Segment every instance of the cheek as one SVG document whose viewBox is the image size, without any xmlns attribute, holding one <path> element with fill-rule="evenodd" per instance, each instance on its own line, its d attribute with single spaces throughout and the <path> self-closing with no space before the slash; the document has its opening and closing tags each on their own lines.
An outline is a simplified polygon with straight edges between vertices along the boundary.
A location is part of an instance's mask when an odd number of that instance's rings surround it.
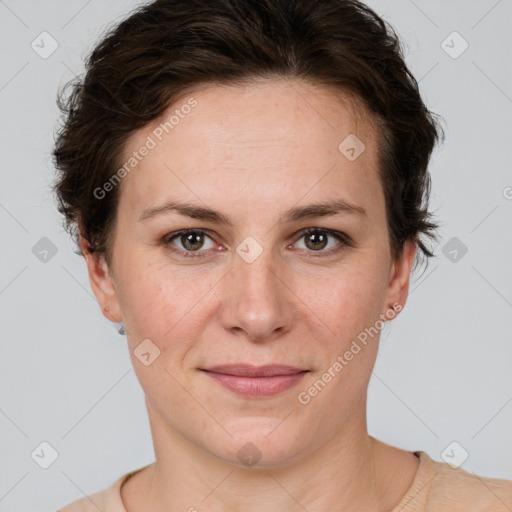
<svg viewBox="0 0 512 512">
<path fill-rule="evenodd" d="M 316 316 L 320 324 L 323 324 L 326 331 L 337 338 L 345 339 L 356 334 L 360 330 L 374 323 L 381 311 L 382 291 L 381 280 L 376 270 L 367 266 L 359 268 L 349 265 L 340 268 L 336 275 L 331 272 L 317 275 L 310 280 L 307 276 L 297 283 L 297 294 L 310 311 L 309 316 Z"/>
<path fill-rule="evenodd" d="M 178 357 L 181 352 L 194 336 L 194 330 L 200 329 L 205 320 L 205 309 L 213 298 L 210 290 L 214 287 L 216 280 L 212 278 L 212 273 L 190 268 L 186 270 L 182 269 L 175 270 L 168 263 L 155 265 L 131 265 L 125 269 L 121 305 L 127 326 L 133 335 L 132 343 L 135 344 L 145 338 L 151 339 L 158 347 L 162 353 L 168 349 L 172 340 L 172 348 Z"/>
<path fill-rule="evenodd" d="M 326 392 L 322 392 L 323 398 L 318 401 L 318 405 L 326 400 L 335 404 L 340 414 L 345 413 L 347 407 L 363 397 L 377 356 L 379 335 L 382 327 L 380 322 L 376 329 L 376 322 L 379 318 L 382 295 L 381 279 L 378 268 L 365 265 L 358 270 L 355 265 L 350 268 L 341 269 L 338 277 L 334 278 L 332 274 L 316 282 L 323 286 L 315 288 L 318 292 L 312 293 L 306 278 L 303 290 L 307 297 L 304 301 L 307 305 L 305 314 L 319 325 L 319 329 L 313 329 L 320 352 L 317 377 L 326 382 Z M 318 383 L 319 389 L 323 389 L 323 383 Z"/>
<path fill-rule="evenodd" d="M 317 301 L 311 309 L 317 311 L 324 324 L 329 327 L 328 334 L 317 340 L 322 347 L 321 364 L 309 384 L 312 388 L 303 389 L 308 396 L 311 390 L 311 400 L 315 402 L 314 409 L 320 416 L 327 403 L 333 418 L 345 417 L 353 406 L 363 400 L 377 356 L 378 346 L 382 323 L 376 324 L 380 313 L 380 290 L 377 279 L 367 273 L 364 277 L 359 275 L 338 279 L 324 295 L 316 297 Z"/>
</svg>

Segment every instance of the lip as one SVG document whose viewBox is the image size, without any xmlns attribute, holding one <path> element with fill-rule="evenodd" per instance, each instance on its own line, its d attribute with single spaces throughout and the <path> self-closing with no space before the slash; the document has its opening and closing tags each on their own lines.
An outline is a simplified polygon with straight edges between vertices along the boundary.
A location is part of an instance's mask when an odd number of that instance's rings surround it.
<svg viewBox="0 0 512 512">
<path fill-rule="evenodd" d="M 276 364 L 259 366 L 249 365 L 251 364 L 238 363 L 240 364 L 219 365 L 204 369 L 206 371 L 234 376 L 251 377 L 268 377 L 297 374 L 306 370 L 300 368 L 287 365 L 280 365 Z"/>
<path fill-rule="evenodd" d="M 244 364 L 235 364 L 233 365 L 220 365 L 205 369 L 200 369 L 207 375 L 228 389 L 237 394 L 248 397 L 265 397 L 275 395 L 290 388 L 298 383 L 309 370 L 305 370 L 296 367 L 285 365 L 272 365 L 256 366 Z"/>
</svg>

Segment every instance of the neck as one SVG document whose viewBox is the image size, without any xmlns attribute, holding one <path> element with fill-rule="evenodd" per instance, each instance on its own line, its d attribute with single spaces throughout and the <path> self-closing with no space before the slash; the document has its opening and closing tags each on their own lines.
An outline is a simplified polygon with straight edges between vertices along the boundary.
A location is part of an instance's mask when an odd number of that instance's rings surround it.
<svg viewBox="0 0 512 512">
<path fill-rule="evenodd" d="M 344 428 L 303 457 L 290 463 L 264 468 L 248 468 L 236 466 L 203 450 L 174 430 L 170 429 L 149 403 L 148 410 L 157 462 L 148 468 L 137 487 L 136 494 L 123 488 L 122 496 L 128 512 L 135 510 L 158 512 L 169 510 L 225 512 L 242 510 L 246 512 L 267 511 L 336 510 L 346 512 L 369 510 L 377 512 L 391 510 L 405 493 L 411 484 L 417 468 L 414 456 L 376 440 L 367 434 L 365 409 L 345 424 Z M 404 461 L 408 461 L 408 471 L 404 471 Z M 402 455 L 398 464 L 398 451 Z"/>
</svg>

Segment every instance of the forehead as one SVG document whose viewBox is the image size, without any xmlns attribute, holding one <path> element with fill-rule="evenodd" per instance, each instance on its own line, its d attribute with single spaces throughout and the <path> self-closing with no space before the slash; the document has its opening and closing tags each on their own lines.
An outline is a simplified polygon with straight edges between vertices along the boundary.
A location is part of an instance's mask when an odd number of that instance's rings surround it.
<svg viewBox="0 0 512 512">
<path fill-rule="evenodd" d="M 123 160 L 127 161 L 133 153 L 151 141 L 152 148 L 137 164 L 136 172 L 130 172 L 121 185 L 126 189 L 122 195 L 132 208 L 142 209 L 175 196 L 173 192 L 190 199 L 196 196 L 205 201 L 225 201 L 225 196 L 219 197 L 219 190 L 244 191 L 263 201 L 268 197 L 269 205 L 275 204 L 276 194 L 287 194 L 293 204 L 306 194 L 321 195 L 340 187 L 351 200 L 376 192 L 377 176 L 376 134 L 370 117 L 364 108 L 351 97 L 329 89 L 294 80 L 266 80 L 242 85 L 203 84 L 183 93 L 160 117 L 132 135 L 124 148 Z M 343 152 L 355 144 L 364 144 L 364 151 L 353 161 Z"/>
</svg>

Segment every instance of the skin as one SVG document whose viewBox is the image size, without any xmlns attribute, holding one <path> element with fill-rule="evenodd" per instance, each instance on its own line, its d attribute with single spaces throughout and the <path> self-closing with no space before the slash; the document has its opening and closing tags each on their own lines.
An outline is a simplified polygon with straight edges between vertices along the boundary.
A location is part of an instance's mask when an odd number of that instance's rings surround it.
<svg viewBox="0 0 512 512">
<path fill-rule="evenodd" d="M 124 321 L 133 366 L 145 394 L 157 462 L 130 477 L 120 490 L 127 512 L 176 510 L 245 511 L 346 511 L 390 511 L 408 491 L 420 463 L 412 453 L 387 445 L 368 435 L 366 424 L 367 389 L 377 354 L 379 335 L 375 336 L 306 406 L 298 402 L 298 393 L 308 389 L 347 350 L 360 332 L 371 326 L 395 303 L 405 306 L 416 245 L 408 241 L 399 260 L 391 257 L 382 187 L 377 174 L 376 135 L 368 118 L 345 96 L 296 80 L 275 79 L 237 86 L 204 85 L 197 87 L 171 106 L 164 119 L 192 95 L 198 105 L 122 180 L 111 267 L 101 255 L 88 255 L 82 238 L 92 289 L 110 321 Z M 197 368 L 236 362 L 287 364 L 310 370 L 298 385 L 269 398 L 243 398 L 227 390 Z M 141 212 L 173 198 L 217 210 L 233 219 L 233 228 L 173 212 L 138 222 Z M 281 218 L 285 209 L 340 198 L 365 208 L 366 215 L 345 214 L 284 223 Z M 299 233 L 306 228 L 330 229 L 350 236 L 354 246 L 347 246 L 330 235 L 327 247 Z M 178 238 L 166 247 L 160 240 L 166 235 L 189 228 L 208 229 L 210 234 L 188 246 Z M 355 134 L 367 147 L 355 161 L 350 161 L 337 148 L 349 134 Z M 127 160 L 161 122 L 160 118 L 132 135 L 124 149 Z M 161 353 L 148 367 L 134 355 L 135 348 L 148 337 Z M 264 250 L 256 260 L 249 264 L 235 250 L 250 235 Z M 250 441 L 263 455 L 253 467 L 246 467 L 237 456 L 238 450 Z M 185 257 L 171 250 L 181 251 L 202 251 L 199 257 Z M 341 247 L 338 253 L 325 255 L 333 247 Z"/>
</svg>

